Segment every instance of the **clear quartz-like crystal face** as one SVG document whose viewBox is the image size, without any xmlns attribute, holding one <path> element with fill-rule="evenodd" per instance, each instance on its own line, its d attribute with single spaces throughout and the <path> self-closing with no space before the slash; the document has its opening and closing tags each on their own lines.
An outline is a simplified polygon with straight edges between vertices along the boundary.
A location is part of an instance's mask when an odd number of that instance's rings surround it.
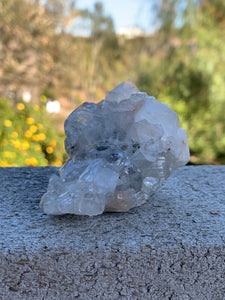
<svg viewBox="0 0 225 300">
<path fill-rule="evenodd" d="M 186 164 L 189 160 L 189 149 L 185 130 L 179 127 L 178 115 L 165 104 L 159 102 L 154 98 L 138 91 L 134 84 L 129 79 L 108 93 L 105 100 L 98 103 L 84 103 L 74 111 L 70 115 L 65 122 L 65 148 L 69 155 L 69 159 L 56 175 L 50 180 L 47 192 L 43 197 L 40 205 L 45 213 L 58 215 L 66 213 L 91 216 L 100 214 L 106 211 L 126 211 L 145 202 L 175 169 Z"/>
</svg>

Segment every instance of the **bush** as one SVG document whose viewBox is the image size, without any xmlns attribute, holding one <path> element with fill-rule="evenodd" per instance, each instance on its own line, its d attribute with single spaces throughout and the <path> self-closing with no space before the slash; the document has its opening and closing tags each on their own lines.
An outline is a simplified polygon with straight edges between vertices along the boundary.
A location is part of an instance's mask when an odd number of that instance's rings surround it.
<svg viewBox="0 0 225 300">
<path fill-rule="evenodd" d="M 1 120 L 0 127 L 0 166 L 42 166 L 49 165 L 58 166 L 62 165 L 64 157 L 63 156 L 64 151 L 63 144 L 64 136 L 56 132 L 52 123 L 48 115 L 45 111 L 45 106 L 43 103 L 40 105 L 29 105 L 22 102 L 12 103 L 9 100 L 0 98 L 0 116 Z"/>
</svg>

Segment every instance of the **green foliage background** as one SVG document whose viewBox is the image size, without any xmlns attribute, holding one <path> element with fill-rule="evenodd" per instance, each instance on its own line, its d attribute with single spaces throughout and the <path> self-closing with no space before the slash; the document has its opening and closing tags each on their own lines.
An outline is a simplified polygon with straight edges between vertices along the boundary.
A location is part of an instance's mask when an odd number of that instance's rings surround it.
<svg viewBox="0 0 225 300">
<path fill-rule="evenodd" d="M 0 127 L 0 166 L 42 166 L 50 164 L 56 166 L 60 166 L 64 160 L 64 156 L 62 149 L 63 135 L 56 132 L 53 125 L 45 111 L 45 104 L 37 105 L 26 105 L 19 101 L 15 107 L 6 99 L 0 99 L 0 116 L 1 120 Z"/>
<path fill-rule="evenodd" d="M 64 161 L 63 132 L 57 131 L 54 121 L 45 111 L 45 103 L 40 99 L 66 97 L 74 108 L 83 101 L 101 100 L 109 90 L 121 82 L 129 78 L 133 80 L 140 90 L 154 96 L 160 101 L 168 103 L 179 115 L 182 127 L 186 128 L 191 152 L 191 163 L 225 164 L 225 54 L 225 2 L 221 0 L 167 0 L 151 1 L 155 17 L 155 32 L 150 35 L 135 37 L 131 39 L 116 35 L 112 19 L 104 13 L 104 7 L 98 2 L 91 11 L 77 9 L 74 1 L 50 0 L 41 5 L 39 1 L 15 0 L 2 0 L 0 4 L 0 146 L 0 166 L 23 165 L 60 165 Z M 22 102 L 18 91 L 23 86 L 35 86 L 38 92 L 36 96 L 29 105 Z M 78 17 L 90 28 L 90 37 L 80 37 L 73 34 L 73 21 Z M 31 136 L 26 132 L 34 130 Z M 27 124 L 30 117 L 33 123 Z"/>
</svg>

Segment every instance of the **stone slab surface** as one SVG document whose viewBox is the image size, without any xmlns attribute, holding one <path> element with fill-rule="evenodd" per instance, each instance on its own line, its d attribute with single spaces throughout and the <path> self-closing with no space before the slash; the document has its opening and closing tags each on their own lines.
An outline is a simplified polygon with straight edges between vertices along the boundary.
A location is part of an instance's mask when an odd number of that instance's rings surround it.
<svg viewBox="0 0 225 300">
<path fill-rule="evenodd" d="M 187 166 L 176 171 L 147 203 L 126 213 L 108 213 L 95 217 L 64 215 L 66 216 L 49 216 L 42 213 L 38 207 L 42 194 L 46 191 L 49 178 L 58 169 L 53 167 L 7 168 L 0 168 L 1 183 L 0 188 L 0 299 L 183 299 L 225 299 L 225 166 Z"/>
</svg>

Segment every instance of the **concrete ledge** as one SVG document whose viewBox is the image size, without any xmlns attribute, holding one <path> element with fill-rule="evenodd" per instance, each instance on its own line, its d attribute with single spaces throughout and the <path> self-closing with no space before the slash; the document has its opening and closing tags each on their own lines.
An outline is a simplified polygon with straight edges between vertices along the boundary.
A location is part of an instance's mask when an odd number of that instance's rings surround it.
<svg viewBox="0 0 225 300">
<path fill-rule="evenodd" d="M 55 217 L 44 215 L 38 207 L 42 194 L 46 191 L 49 178 L 57 169 L 52 167 L 22 168 L 0 168 L 1 187 L 0 192 L 0 299 L 147 299 L 224 299 L 225 287 L 225 166 L 188 166 L 178 170 L 169 178 L 161 189 L 146 204 L 127 213 L 108 213 L 95 217 L 67 216 Z"/>
</svg>

